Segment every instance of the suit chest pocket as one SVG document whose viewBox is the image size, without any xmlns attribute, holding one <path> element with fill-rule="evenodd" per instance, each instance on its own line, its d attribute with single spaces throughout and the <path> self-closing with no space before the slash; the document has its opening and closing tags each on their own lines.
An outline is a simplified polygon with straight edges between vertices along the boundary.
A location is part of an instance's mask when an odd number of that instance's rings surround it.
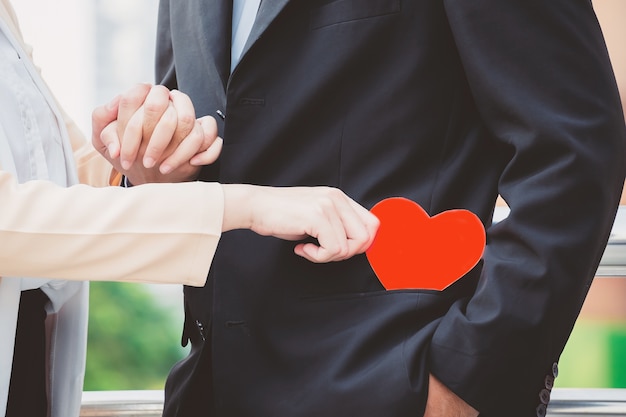
<svg viewBox="0 0 626 417">
<path fill-rule="evenodd" d="M 400 0 L 337 0 L 323 5 L 311 11 L 310 22 L 311 29 L 317 29 L 342 23 L 382 16 L 400 12 L 401 7 Z"/>
</svg>

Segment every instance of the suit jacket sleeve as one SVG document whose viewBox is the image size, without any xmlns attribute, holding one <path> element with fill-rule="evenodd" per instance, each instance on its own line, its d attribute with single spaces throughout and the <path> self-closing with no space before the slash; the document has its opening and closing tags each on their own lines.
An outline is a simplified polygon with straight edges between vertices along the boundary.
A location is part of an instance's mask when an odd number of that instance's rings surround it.
<svg viewBox="0 0 626 417">
<path fill-rule="evenodd" d="M 539 392 L 549 390 L 557 369 L 556 364 L 581 307 L 608 239 L 624 179 L 625 136 L 623 114 L 603 39 L 589 0 L 514 0 L 503 2 L 495 0 L 444 0 L 448 17 L 474 98 L 484 121 L 493 137 L 510 151 L 510 159 L 501 177 L 499 191 L 512 209 L 508 218 L 489 229 L 482 276 L 473 298 L 454 305 L 444 318 L 433 338 L 431 356 L 432 373 L 484 415 L 516 415 L 510 406 L 524 400 L 540 404 Z M 519 415 L 534 415 L 534 410 L 521 410 Z"/>
</svg>

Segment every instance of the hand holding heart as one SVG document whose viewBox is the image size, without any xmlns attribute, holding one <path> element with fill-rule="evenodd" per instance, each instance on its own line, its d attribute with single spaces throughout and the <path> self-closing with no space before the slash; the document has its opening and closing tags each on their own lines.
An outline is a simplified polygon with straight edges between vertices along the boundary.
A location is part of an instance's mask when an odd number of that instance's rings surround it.
<svg viewBox="0 0 626 417">
<path fill-rule="evenodd" d="M 484 226 L 478 217 L 470 211 L 460 209 L 445 211 L 431 217 L 416 203 L 404 198 L 388 198 L 376 204 L 370 211 L 380 219 L 380 225 L 376 236 L 366 255 L 374 271 L 383 285 L 387 290 L 404 289 L 422 289 L 443 290 L 469 272 L 479 261 L 482 256 L 486 241 Z"/>
</svg>

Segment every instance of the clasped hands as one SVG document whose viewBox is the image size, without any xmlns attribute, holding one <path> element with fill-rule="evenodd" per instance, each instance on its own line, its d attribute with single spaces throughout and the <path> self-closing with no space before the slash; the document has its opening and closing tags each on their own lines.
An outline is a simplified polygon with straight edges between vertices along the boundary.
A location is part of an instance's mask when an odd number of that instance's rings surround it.
<svg viewBox="0 0 626 417">
<path fill-rule="evenodd" d="M 111 164 L 116 170 L 126 176 L 133 185 L 158 182 L 179 182 L 196 180 L 202 166 L 214 163 L 219 156 L 224 141 L 218 136 L 216 120 L 212 117 L 206 116 L 196 119 L 195 110 L 189 97 L 178 91 L 169 91 L 166 87 L 139 84 L 110 102 L 95 109 L 92 114 L 92 144 Z M 341 261 L 364 252 L 371 245 L 379 224 L 378 218 L 338 189 L 330 187 L 273 187 L 242 184 L 223 184 L 224 198 L 224 216 L 222 230 L 249 229 L 259 234 L 298 242 L 309 236 L 317 239 L 317 243 L 302 242 L 295 244 L 294 253 L 313 262 Z"/>
<path fill-rule="evenodd" d="M 158 182 L 178 182 L 196 180 L 202 165 L 214 163 L 221 151 L 223 141 L 217 134 L 217 126 L 214 118 L 207 116 L 196 119 L 194 107 L 188 96 L 178 91 L 169 91 L 165 86 L 152 86 L 148 84 L 138 84 L 106 105 L 96 108 L 92 114 L 92 144 L 113 166 L 116 170 L 124 175 L 135 185 Z"/>
</svg>

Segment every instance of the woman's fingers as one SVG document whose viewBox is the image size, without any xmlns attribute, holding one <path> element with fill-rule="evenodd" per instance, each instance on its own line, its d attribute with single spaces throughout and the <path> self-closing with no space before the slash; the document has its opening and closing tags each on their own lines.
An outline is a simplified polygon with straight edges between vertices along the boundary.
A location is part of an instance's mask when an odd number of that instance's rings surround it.
<svg viewBox="0 0 626 417">
<path fill-rule="evenodd" d="M 150 139 L 146 145 L 142 161 L 144 168 L 153 168 L 163 156 L 167 156 L 168 150 L 177 145 L 171 143 L 177 127 L 177 113 L 175 108 L 170 104 L 154 127 L 150 136 L 143 136 Z"/>
<path fill-rule="evenodd" d="M 338 189 L 327 187 L 266 187 L 239 185 L 224 185 L 225 195 L 224 231 L 240 228 L 248 228 L 262 235 L 268 235 L 287 240 L 300 240 L 307 236 L 317 239 L 317 243 L 303 242 L 296 245 L 294 249 L 295 253 L 313 262 L 327 262 L 344 260 L 363 252 L 370 246 L 378 227 L 378 219 L 366 209 L 355 202 Z"/>
<path fill-rule="evenodd" d="M 92 111 L 92 145 L 105 157 L 114 159 L 118 158 L 120 150 L 120 141 L 117 134 L 112 135 L 108 135 L 104 139 L 102 134 L 105 129 L 113 127 L 116 134 L 117 124 L 117 118 L 120 98 L 119 94 L 107 104 L 99 106 Z"/>
<path fill-rule="evenodd" d="M 132 166 L 136 159 L 143 141 L 143 124 L 144 108 L 140 107 L 135 112 L 126 122 L 126 126 L 121 136 L 122 139 L 120 153 L 120 162 L 124 170 L 128 170 Z M 118 136 L 119 134 L 119 119 L 118 121 Z"/>
<path fill-rule="evenodd" d="M 319 244 L 307 243 L 298 244 L 294 250 L 296 254 L 300 255 L 313 262 L 325 262 L 345 260 L 368 249 L 374 239 L 379 223 L 378 219 L 363 207 L 338 190 L 330 188 L 332 207 L 327 207 L 316 237 Z"/>
<path fill-rule="evenodd" d="M 134 86 L 120 96 L 118 114 L 117 121 L 118 119 L 117 133 L 120 138 L 123 138 L 127 125 L 129 121 L 140 107 L 142 107 L 147 97 L 152 89 L 152 85 L 143 83 Z"/>
</svg>

